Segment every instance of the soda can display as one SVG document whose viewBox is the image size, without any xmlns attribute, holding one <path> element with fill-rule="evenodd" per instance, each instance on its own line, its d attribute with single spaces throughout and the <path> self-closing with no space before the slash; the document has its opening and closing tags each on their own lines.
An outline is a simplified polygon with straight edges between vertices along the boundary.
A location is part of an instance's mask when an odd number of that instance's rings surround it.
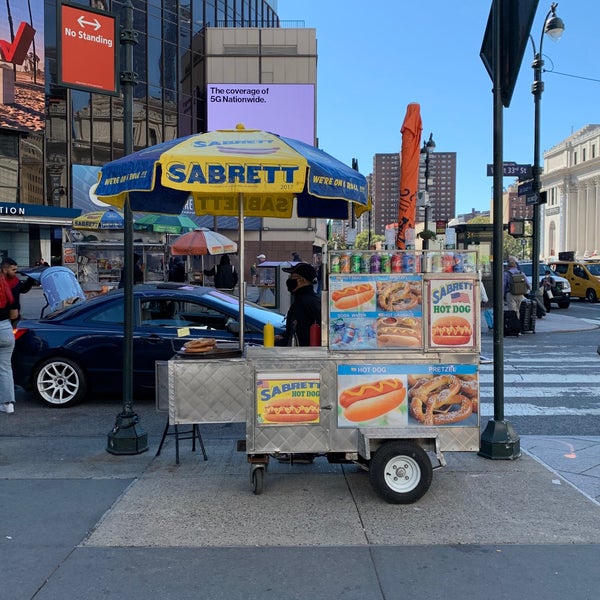
<svg viewBox="0 0 600 600">
<path fill-rule="evenodd" d="M 442 271 L 448 273 L 453 272 L 454 268 L 454 258 L 452 253 L 445 253 L 442 257 Z"/>
<path fill-rule="evenodd" d="M 362 255 L 360 254 L 352 254 L 351 259 L 351 269 L 350 269 L 352 273 L 360 273 L 361 271 Z"/>
<path fill-rule="evenodd" d="M 360 272 L 363 273 L 370 273 L 370 267 L 371 263 L 370 259 L 370 255 L 365 253 L 361 255 L 361 263 Z"/>
<path fill-rule="evenodd" d="M 431 268 L 430 272 L 437 273 L 442 272 L 442 258 L 440 253 L 438 252 L 434 252 L 431 256 Z"/>
<path fill-rule="evenodd" d="M 461 273 L 464 272 L 464 254 L 460 253 L 454 253 L 453 262 L 453 271 Z"/>
<path fill-rule="evenodd" d="M 389 254 L 385 253 L 381 255 L 381 259 L 380 266 L 381 273 L 390 273 L 391 271 L 391 259 Z"/>
<path fill-rule="evenodd" d="M 399 273 L 402 272 L 402 256 L 398 253 L 394 253 L 391 257 L 391 272 L 395 273 Z"/>
<path fill-rule="evenodd" d="M 375 253 L 370 256 L 370 273 L 380 273 L 381 271 L 381 256 L 377 253 Z"/>
<path fill-rule="evenodd" d="M 350 273 L 351 271 L 351 258 L 350 254 L 346 253 L 345 253 L 340 256 L 340 272 L 343 273 Z"/>
<path fill-rule="evenodd" d="M 340 256 L 338 255 L 332 255 L 331 258 L 331 263 L 330 267 L 331 273 L 341 273 Z"/>
<path fill-rule="evenodd" d="M 409 273 L 413 273 L 415 270 L 415 259 L 414 254 L 409 252 L 405 252 L 402 257 L 402 272 Z"/>
</svg>

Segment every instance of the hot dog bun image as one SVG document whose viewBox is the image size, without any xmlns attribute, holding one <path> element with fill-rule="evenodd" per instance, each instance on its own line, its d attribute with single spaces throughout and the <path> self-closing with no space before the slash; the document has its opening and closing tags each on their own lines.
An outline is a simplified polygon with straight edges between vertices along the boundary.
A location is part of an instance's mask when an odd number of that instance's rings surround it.
<svg viewBox="0 0 600 600">
<path fill-rule="evenodd" d="M 375 295 L 375 289 L 373 285 L 369 283 L 355 284 L 357 285 L 348 286 L 332 292 L 331 297 L 334 307 L 339 310 L 348 310 L 356 308 L 372 300 Z"/>
<path fill-rule="evenodd" d="M 371 420 L 386 414 L 401 405 L 406 397 L 406 390 L 401 379 L 390 378 L 361 384 L 343 390 L 339 397 L 339 403 L 342 408 L 344 418 L 352 422 L 359 422 Z"/>
<path fill-rule="evenodd" d="M 319 406 L 316 401 L 300 398 L 284 398 L 286 397 L 266 401 L 263 407 L 263 415 L 266 421 L 273 423 L 298 423 L 316 421 L 319 417 Z"/>
<path fill-rule="evenodd" d="M 406 348 L 419 347 L 422 345 L 421 322 L 421 317 L 384 317 L 377 320 L 376 338 L 378 347 L 387 347 Z"/>
<path fill-rule="evenodd" d="M 431 333 L 433 344 L 453 346 L 468 344 L 471 340 L 473 334 L 471 323 L 462 317 L 456 316 L 445 316 L 440 317 L 433 321 L 431 328 Z"/>
</svg>

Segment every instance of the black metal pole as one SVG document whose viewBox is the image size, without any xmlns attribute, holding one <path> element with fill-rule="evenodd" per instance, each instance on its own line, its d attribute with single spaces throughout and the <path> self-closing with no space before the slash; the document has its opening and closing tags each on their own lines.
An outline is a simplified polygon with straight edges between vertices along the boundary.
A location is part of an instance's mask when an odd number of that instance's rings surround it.
<svg viewBox="0 0 600 600">
<path fill-rule="evenodd" d="M 429 168 L 429 148 L 426 142 L 424 146 L 425 150 L 425 189 L 426 201 L 424 207 L 424 228 L 425 236 L 427 236 L 429 228 L 429 210 L 430 208 L 428 192 Z M 427 250 L 429 249 L 429 241 L 428 237 L 424 237 L 422 241 L 422 249 Z"/>
<path fill-rule="evenodd" d="M 124 325 L 123 348 L 123 395 L 122 412 L 117 415 L 115 425 L 108 435 L 107 451 L 113 454 L 138 454 L 148 450 L 148 436 L 139 425 L 139 417 L 133 410 L 133 323 L 134 319 L 133 292 L 134 253 L 133 248 L 133 218 L 128 194 L 124 204 Z M 133 28 L 133 5 L 130 0 L 126 0 L 123 6 L 124 22 L 120 37 L 121 43 L 125 45 L 124 52 L 124 68 L 119 75 L 123 89 L 124 155 L 133 153 L 133 89 L 138 80 L 133 71 L 133 47 L 137 42 L 137 35 Z"/>
<path fill-rule="evenodd" d="M 493 92 L 493 240 L 493 264 L 492 279 L 493 283 L 494 349 L 494 419 L 489 421 L 481 436 L 479 456 L 492 459 L 514 459 L 520 456 L 520 440 L 509 423 L 504 420 L 503 305 L 503 195 L 503 115 L 501 79 L 501 0 L 494 0 L 493 5 L 493 61 L 494 65 Z"/>
</svg>

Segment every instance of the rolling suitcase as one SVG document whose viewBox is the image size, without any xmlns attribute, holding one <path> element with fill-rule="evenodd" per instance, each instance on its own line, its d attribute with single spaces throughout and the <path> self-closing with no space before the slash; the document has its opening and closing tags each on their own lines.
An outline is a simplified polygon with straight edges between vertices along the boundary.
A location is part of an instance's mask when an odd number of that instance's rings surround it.
<svg viewBox="0 0 600 600">
<path fill-rule="evenodd" d="M 518 336 L 521 334 L 522 328 L 520 319 L 515 311 L 504 310 L 504 336 Z"/>
<path fill-rule="evenodd" d="M 535 333 L 536 309 L 537 303 L 533 300 L 525 298 L 520 305 L 520 320 L 522 333 Z"/>
</svg>

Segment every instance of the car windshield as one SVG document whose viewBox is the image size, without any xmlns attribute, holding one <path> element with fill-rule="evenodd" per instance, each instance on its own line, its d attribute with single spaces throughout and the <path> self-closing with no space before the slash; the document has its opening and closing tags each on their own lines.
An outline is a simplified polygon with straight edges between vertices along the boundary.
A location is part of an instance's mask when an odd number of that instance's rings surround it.
<svg viewBox="0 0 600 600">
<path fill-rule="evenodd" d="M 519 265 L 521 270 L 526 276 L 531 277 L 532 273 L 532 263 L 523 263 Z M 547 264 L 541 263 L 539 264 L 538 273 L 541 277 L 545 274 L 546 270 L 550 270 Z"/>
<path fill-rule="evenodd" d="M 592 275 L 596 277 L 600 277 L 600 263 L 587 263 L 587 267 L 589 271 Z"/>
</svg>

